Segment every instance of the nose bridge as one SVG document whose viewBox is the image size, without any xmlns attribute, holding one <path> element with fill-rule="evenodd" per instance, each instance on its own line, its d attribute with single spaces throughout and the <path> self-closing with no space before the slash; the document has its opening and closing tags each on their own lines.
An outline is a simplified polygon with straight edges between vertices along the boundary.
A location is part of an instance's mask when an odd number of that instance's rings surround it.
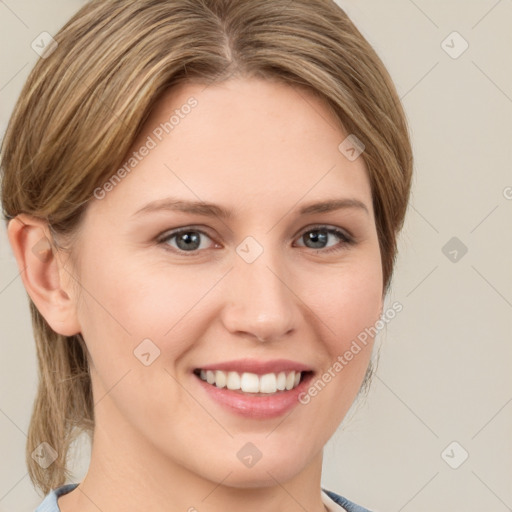
<svg viewBox="0 0 512 512">
<path fill-rule="evenodd" d="M 290 289 L 290 284 L 286 282 L 287 276 L 284 259 L 277 249 L 264 248 L 253 240 L 243 241 L 237 248 L 234 263 L 234 267 L 229 278 L 229 295 L 224 308 L 224 319 L 225 327 L 233 333 L 244 333 L 265 341 L 284 336 L 295 327 L 297 316 L 297 299 Z"/>
</svg>

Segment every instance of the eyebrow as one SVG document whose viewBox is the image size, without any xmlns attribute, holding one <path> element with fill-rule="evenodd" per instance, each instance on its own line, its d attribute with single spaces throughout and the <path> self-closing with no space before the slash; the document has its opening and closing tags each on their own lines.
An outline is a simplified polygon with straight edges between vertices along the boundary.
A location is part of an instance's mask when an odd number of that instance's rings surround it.
<svg viewBox="0 0 512 512">
<path fill-rule="evenodd" d="M 233 216 L 232 212 L 216 204 L 199 201 L 189 201 L 172 198 L 167 198 L 153 201 L 147 204 L 135 212 L 132 216 L 162 211 L 175 211 L 212 217 L 218 217 L 224 219 L 229 219 Z M 324 213 L 344 209 L 356 209 L 361 210 L 369 214 L 369 211 L 365 203 L 355 198 L 339 198 L 306 204 L 300 208 L 299 214 L 304 215 L 308 215 L 318 213 Z"/>
</svg>

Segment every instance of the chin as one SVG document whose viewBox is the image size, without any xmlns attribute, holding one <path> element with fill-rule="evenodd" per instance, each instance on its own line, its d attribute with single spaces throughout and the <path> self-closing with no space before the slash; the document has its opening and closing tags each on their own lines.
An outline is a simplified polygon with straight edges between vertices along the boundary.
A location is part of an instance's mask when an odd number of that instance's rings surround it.
<svg viewBox="0 0 512 512">
<path fill-rule="evenodd" d="M 244 488 L 249 489 L 272 487 L 278 482 L 282 484 L 292 479 L 304 469 L 302 466 L 295 463 L 291 460 L 276 460 L 274 461 L 270 460 L 265 463 L 261 460 L 251 468 L 241 467 L 230 468 L 232 472 L 225 482 L 225 486 L 242 489 Z"/>
<path fill-rule="evenodd" d="M 222 471 L 225 474 L 231 473 L 224 483 L 229 487 L 238 488 L 261 488 L 275 486 L 277 482 L 282 483 L 288 482 L 301 473 L 305 471 L 308 466 L 312 464 L 315 458 L 314 455 L 308 456 L 308 447 L 300 447 L 299 443 L 295 443 L 292 449 L 287 449 L 283 446 L 278 448 L 269 446 L 263 448 L 258 460 L 249 461 L 243 461 L 243 453 L 233 462 L 232 458 Z M 218 473 L 214 476 L 218 479 Z M 321 459 L 319 466 L 321 468 Z"/>
</svg>

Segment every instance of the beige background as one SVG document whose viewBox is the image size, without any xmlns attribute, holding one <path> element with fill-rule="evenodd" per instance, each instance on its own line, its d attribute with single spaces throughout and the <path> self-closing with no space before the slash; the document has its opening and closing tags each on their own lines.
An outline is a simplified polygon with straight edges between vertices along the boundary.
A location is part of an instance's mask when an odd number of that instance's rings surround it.
<svg viewBox="0 0 512 512">
<path fill-rule="evenodd" d="M 445 511 L 449 512 L 504 511 L 512 509 L 512 345 L 511 341 L 512 295 L 512 59 L 512 0 L 477 0 L 339 0 L 352 19 L 377 50 L 393 76 L 410 120 L 416 159 L 414 188 L 389 302 L 400 301 L 404 308 L 380 336 L 381 354 L 379 367 L 368 400 L 355 407 L 326 449 L 323 485 L 377 512 Z M 36 386 L 35 353 L 26 296 L 2 226 L 0 233 L 0 461 L 0 512 L 30 511 L 41 501 L 29 482 L 24 462 L 25 433 Z M 30 44 L 43 30 L 54 34 L 66 19 L 84 3 L 77 0 L 0 0 L 0 135 L 4 129 L 16 98 L 37 57 Z M 75 466 L 77 480 L 87 465 L 86 449 Z M 448 246 L 444 254 L 442 249 L 452 237 L 457 237 L 459 248 Z M 463 54 L 453 59 L 463 48 L 465 42 L 452 32 L 457 31 L 470 46 Z M 457 469 L 450 468 L 460 463 L 466 451 L 470 457 Z M 469 250 L 461 257 L 461 243 Z M 445 450 L 454 440 L 459 444 Z"/>
</svg>

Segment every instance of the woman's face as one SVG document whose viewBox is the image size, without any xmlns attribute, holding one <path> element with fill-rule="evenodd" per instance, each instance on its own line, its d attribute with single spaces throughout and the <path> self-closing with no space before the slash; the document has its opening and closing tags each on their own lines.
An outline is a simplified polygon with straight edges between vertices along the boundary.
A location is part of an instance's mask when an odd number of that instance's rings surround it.
<svg viewBox="0 0 512 512">
<path fill-rule="evenodd" d="M 321 460 L 320 451 L 339 424 L 355 398 L 367 369 L 373 342 L 370 338 L 350 360 L 345 355 L 358 335 L 378 319 L 382 304 L 382 270 L 369 181 L 362 158 L 349 158 L 337 148 L 346 137 L 326 107 L 311 94 L 283 84 L 253 79 L 238 79 L 211 86 L 184 83 L 161 99 L 126 159 L 126 168 L 99 191 L 87 210 L 74 253 L 79 257 L 74 272 L 81 286 L 76 312 L 90 355 L 96 418 L 95 441 L 113 457 L 134 461 L 180 467 L 216 482 L 229 475 L 225 483 L 234 486 L 274 485 L 276 480 L 283 482 Z"/>
</svg>

